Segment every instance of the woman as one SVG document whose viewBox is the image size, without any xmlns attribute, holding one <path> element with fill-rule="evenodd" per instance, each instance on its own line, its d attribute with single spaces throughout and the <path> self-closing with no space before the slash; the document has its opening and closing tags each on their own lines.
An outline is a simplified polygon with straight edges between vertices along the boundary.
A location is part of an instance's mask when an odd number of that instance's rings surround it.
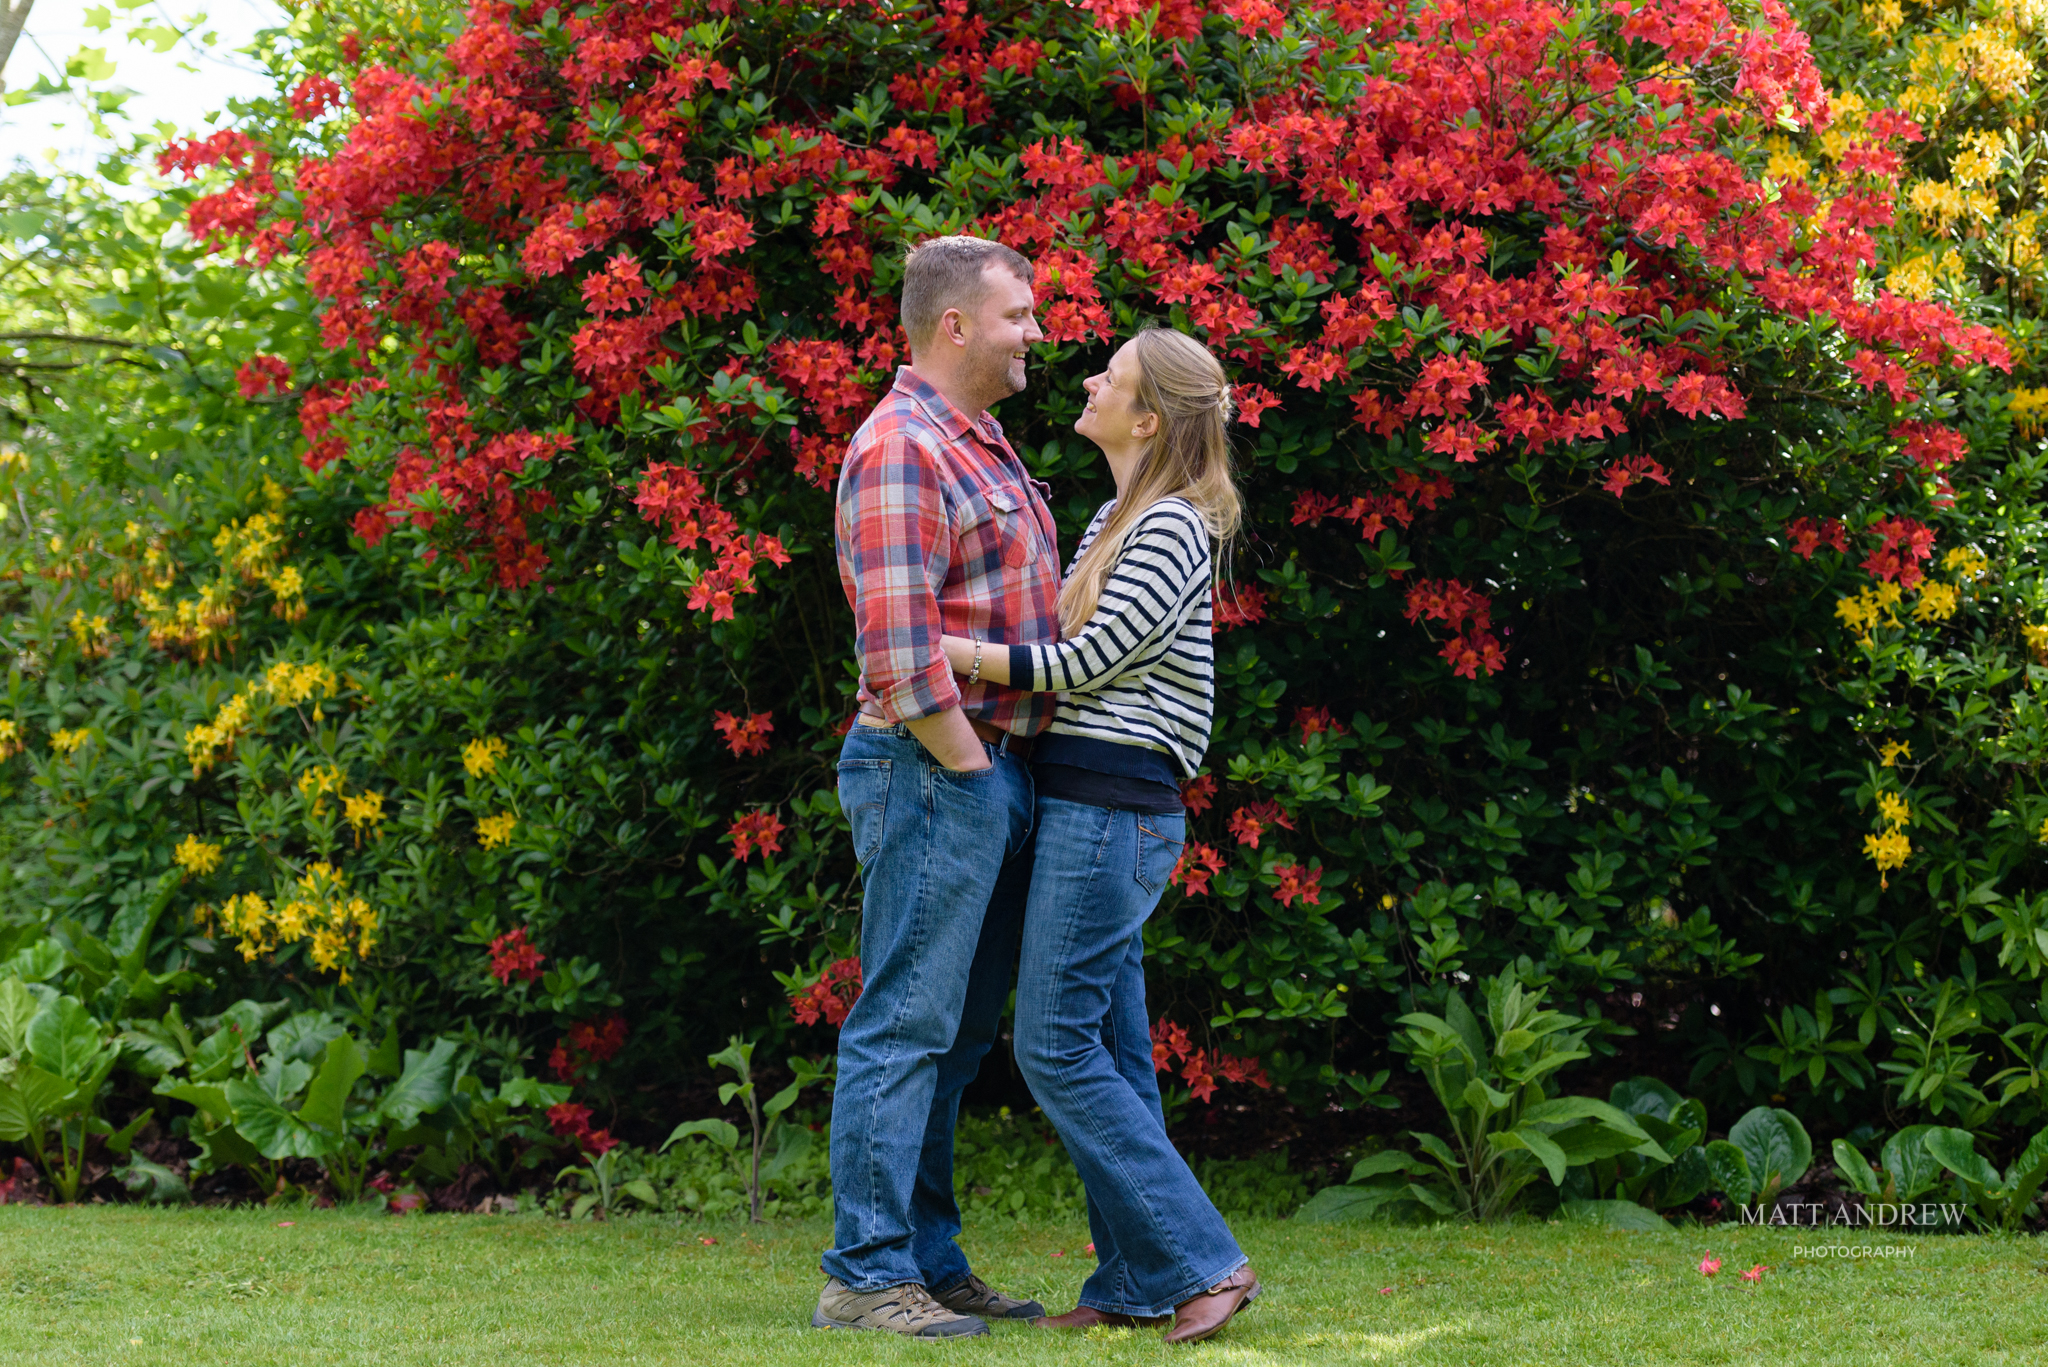
<svg viewBox="0 0 2048 1367">
<path fill-rule="evenodd" d="M 1017 991 L 1015 1042 L 1019 1065 L 1086 1182 L 1098 1264 L 1072 1313 L 1035 1321 L 1048 1328 L 1173 1323 L 1166 1341 L 1183 1343 L 1212 1335 L 1260 1290 L 1244 1254 L 1164 1130 L 1144 997 L 1142 929 L 1180 856 L 1186 826 L 1178 784 L 1196 774 L 1209 740 L 1213 702 L 1211 540 L 1229 538 L 1240 519 L 1225 431 L 1231 407 L 1224 369 L 1204 347 L 1179 332 L 1147 329 L 1117 350 L 1104 373 L 1084 381 L 1089 399 L 1074 429 L 1103 449 L 1118 495 L 1096 512 L 1058 598 L 1061 643 L 1002 647 L 948 635 L 942 641 L 951 665 L 962 674 L 1036 691 L 1062 692 L 1055 721 L 1035 742 L 1036 846 Z"/>
</svg>

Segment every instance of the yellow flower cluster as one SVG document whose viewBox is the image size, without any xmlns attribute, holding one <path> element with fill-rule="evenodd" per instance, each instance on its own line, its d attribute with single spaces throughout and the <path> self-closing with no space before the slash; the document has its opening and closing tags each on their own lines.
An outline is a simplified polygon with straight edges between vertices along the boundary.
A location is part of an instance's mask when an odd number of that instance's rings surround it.
<svg viewBox="0 0 2048 1367">
<path fill-rule="evenodd" d="M 223 859 L 223 850 L 221 846 L 200 840 L 196 835 L 188 835 L 174 850 L 174 862 L 188 872 L 202 876 L 209 874 L 219 867 Z"/>
<path fill-rule="evenodd" d="M 508 752 L 506 741 L 496 737 L 474 739 L 466 744 L 462 752 L 462 761 L 467 772 L 474 778 L 494 774 L 498 760 Z"/>
<path fill-rule="evenodd" d="M 2022 623 L 2021 630 L 2024 642 L 2039 663 L 2048 663 L 2048 626 Z"/>
<path fill-rule="evenodd" d="M 1894 768 L 1900 759 L 1912 759 L 1910 743 L 1893 740 L 1887 740 L 1881 748 L 1880 760 L 1882 767 Z"/>
<path fill-rule="evenodd" d="M 140 593 L 138 611 L 156 649 L 186 648 L 199 660 L 209 659 L 235 637 L 237 582 L 263 585 L 273 594 L 272 614 L 292 622 L 306 617 L 306 576 L 296 567 L 280 563 L 286 549 L 287 523 L 279 511 L 288 493 L 273 480 L 266 479 L 262 489 L 273 510 L 224 524 L 211 543 L 222 563 L 223 574 L 200 588 L 197 596 L 168 602 L 161 592 L 174 582 L 176 571 L 160 547 L 150 547 L 146 569 L 153 588 Z M 140 530 L 130 523 L 131 540 Z"/>
<path fill-rule="evenodd" d="M 2018 431 L 2025 435 L 2039 435 L 2048 425 L 2048 387 L 2038 388 L 2021 387 L 2012 391 L 2008 410 Z"/>
<path fill-rule="evenodd" d="M 108 620 L 103 616 L 96 615 L 89 618 L 81 609 L 75 612 L 69 623 L 69 629 L 82 655 L 89 659 L 98 658 L 109 653 L 108 637 L 110 630 Z"/>
<path fill-rule="evenodd" d="M 324 716 L 317 698 L 336 696 L 338 680 L 331 666 L 319 663 L 297 664 L 280 660 L 269 667 L 261 678 L 246 685 L 221 706 L 212 722 L 189 729 L 183 741 L 196 777 L 233 749 L 234 742 L 273 705 L 296 707 L 314 698 L 312 717 L 317 723 Z"/>
<path fill-rule="evenodd" d="M 347 984 L 351 976 L 346 960 L 365 956 L 374 948 L 380 917 L 364 898 L 350 893 L 345 873 L 324 862 L 312 863 L 294 885 L 290 896 L 274 905 L 255 892 L 229 898 L 217 911 L 203 904 L 194 911 L 195 925 L 204 932 L 216 925 L 225 933 L 236 938 L 245 961 L 251 961 L 282 946 L 310 938 L 309 958 L 320 971 L 339 971 L 339 981 Z"/>
<path fill-rule="evenodd" d="M 1960 580 L 1981 581 L 1987 577 L 1989 569 L 1988 559 L 1980 552 L 1969 547 L 1956 547 L 1945 553 L 1942 563 L 1944 569 L 1958 574 Z"/>
<path fill-rule="evenodd" d="M 480 846 L 488 851 L 507 844 L 516 823 L 516 817 L 511 811 L 478 820 L 477 826 Z"/>
<path fill-rule="evenodd" d="M 345 785 L 345 773 L 337 766 L 313 766 L 302 772 L 297 781 L 297 787 L 302 799 L 307 802 L 316 813 L 324 806 L 322 799 L 326 793 L 340 793 Z"/>
<path fill-rule="evenodd" d="M 374 791 L 366 791 L 356 795 L 343 795 L 344 817 L 357 833 L 359 842 L 361 829 L 367 824 L 374 830 L 385 818 L 383 810 L 384 798 L 382 794 Z"/>
<path fill-rule="evenodd" d="M 0 761 L 10 758 L 24 749 L 24 742 L 21 730 L 18 724 L 11 720 L 0 720 Z"/>
<path fill-rule="evenodd" d="M 1912 614 L 1914 619 L 1921 622 L 1942 621 L 1954 616 L 1961 592 L 1956 585 L 1927 580 L 1921 586 L 1918 599 Z"/>
<path fill-rule="evenodd" d="M 1887 581 L 1865 587 L 1857 596 L 1838 599 L 1836 614 L 1858 637 L 1865 646 L 1870 643 L 1872 631 L 1879 625 L 1898 626 L 1899 622 L 1893 610 L 1903 596 L 1897 583 Z"/>
<path fill-rule="evenodd" d="M 88 728 L 60 729 L 53 733 L 51 739 L 52 748 L 58 752 L 67 755 L 74 753 L 88 742 L 92 737 L 92 731 Z"/>
<path fill-rule="evenodd" d="M 138 599 L 139 614 L 155 649 L 181 647 L 190 650 L 196 660 L 206 661 L 233 639 L 235 616 L 233 585 L 224 579 L 203 586 L 197 598 L 186 598 L 170 605 L 154 590 L 143 590 Z"/>
<path fill-rule="evenodd" d="M 1888 887 L 1888 872 L 1902 867 L 1911 856 L 1912 848 L 1903 828 L 1912 818 L 1911 806 L 1902 795 L 1882 791 L 1877 795 L 1880 817 L 1886 826 L 1880 833 L 1864 836 L 1865 855 L 1872 859 L 1880 870 L 1882 887 Z"/>
</svg>

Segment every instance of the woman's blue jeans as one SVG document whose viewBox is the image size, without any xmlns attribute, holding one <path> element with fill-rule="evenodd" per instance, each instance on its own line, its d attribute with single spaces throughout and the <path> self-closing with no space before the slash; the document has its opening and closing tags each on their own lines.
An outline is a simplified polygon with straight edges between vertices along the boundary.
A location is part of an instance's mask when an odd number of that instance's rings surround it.
<svg viewBox="0 0 2048 1367">
<path fill-rule="evenodd" d="M 1079 1303 L 1102 1311 L 1138 1316 L 1160 1316 L 1227 1277 L 1246 1262 L 1229 1229 L 1166 1134 L 1154 1066 L 1144 988 L 1142 927 L 1162 895 L 1184 843 L 1185 817 L 1145 815 L 1043 797 L 1036 801 L 1035 857 L 1024 923 L 1015 1015 L 1015 1049 L 1018 1065 L 1085 1181 L 1098 1266 L 1083 1287 Z"/>
<path fill-rule="evenodd" d="M 953 1184 L 953 1146 L 960 1097 L 996 1038 L 1016 964 L 1017 939 L 1030 868 L 1033 781 L 1023 761 L 988 746 L 992 766 L 966 775 L 947 770 L 902 725 L 880 728 L 854 724 L 838 763 L 839 798 L 850 824 L 864 887 L 860 952 L 865 987 L 841 1028 L 830 1143 L 835 1215 L 834 1247 L 823 1256 L 824 1270 L 859 1292 L 918 1282 L 940 1292 L 963 1280 L 971 1269 L 955 1239 L 962 1229 Z"/>
</svg>

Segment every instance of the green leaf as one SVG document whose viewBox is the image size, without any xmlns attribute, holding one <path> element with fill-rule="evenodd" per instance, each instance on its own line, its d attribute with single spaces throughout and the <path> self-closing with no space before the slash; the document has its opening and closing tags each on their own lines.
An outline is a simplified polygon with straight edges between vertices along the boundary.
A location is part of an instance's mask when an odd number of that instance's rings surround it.
<svg viewBox="0 0 2048 1367">
<path fill-rule="evenodd" d="M 23 1144 L 32 1134 L 39 1135 L 48 1123 L 62 1114 L 72 1090 L 64 1080 L 29 1063 L 17 1068 L 11 1082 L 0 1082 L 0 1141 Z"/>
<path fill-rule="evenodd" d="M 1914 1125 L 1901 1130 L 1886 1142 L 1880 1156 L 1880 1164 L 1892 1179 L 1895 1189 L 1893 1199 L 1903 1202 L 1915 1200 L 1933 1187 L 1939 1179 L 1942 1168 L 1925 1146 L 1925 1136 L 1932 1126 Z"/>
<path fill-rule="evenodd" d="M 1610 1092 L 1610 1103 L 1623 1112 L 1638 1118 L 1648 1116 L 1665 1121 L 1672 1120 L 1673 1114 L 1682 1104 L 1682 1099 L 1676 1091 L 1655 1078 L 1638 1076 L 1616 1083 Z"/>
<path fill-rule="evenodd" d="M 458 1044 L 451 1039 L 437 1038 L 428 1051 L 405 1050 L 403 1072 L 377 1104 L 377 1115 L 405 1126 L 415 1125 L 420 1115 L 436 1110 L 448 1101 L 452 1093 Z"/>
<path fill-rule="evenodd" d="M 191 1196 L 186 1182 L 172 1170 L 139 1156 L 131 1156 L 127 1164 L 113 1171 L 125 1188 L 147 1203 L 162 1204 L 185 1201 Z"/>
<path fill-rule="evenodd" d="M 1662 1175 L 1656 1193 L 1658 1204 L 1669 1207 L 1685 1205 L 1710 1188 L 1713 1179 L 1704 1148 L 1696 1144 L 1682 1150 Z"/>
<path fill-rule="evenodd" d="M 645 1179 L 636 1178 L 623 1183 L 616 1189 L 621 1194 L 631 1196 L 649 1209 L 656 1209 L 659 1205 L 659 1197 L 654 1187 Z"/>
<path fill-rule="evenodd" d="M 1551 1136 L 1571 1166 L 1579 1166 L 1643 1148 L 1646 1144 L 1657 1151 L 1649 1156 L 1659 1163 L 1666 1163 L 1670 1159 L 1651 1141 L 1641 1140 L 1621 1130 L 1596 1121 L 1587 1121 L 1554 1132 Z"/>
<path fill-rule="evenodd" d="M 344 1027 L 327 1012 L 309 1011 L 296 1014 L 269 1032 L 266 1041 L 269 1053 L 287 1059 L 314 1063 L 321 1059 L 330 1041 L 344 1034 Z"/>
<path fill-rule="evenodd" d="M 1850 1187 L 1864 1196 L 1875 1198 L 1881 1194 L 1881 1185 L 1868 1162 L 1857 1148 L 1847 1140 L 1838 1138 L 1831 1143 L 1835 1170 Z"/>
<path fill-rule="evenodd" d="M 65 968 L 66 956 L 64 947 L 52 938 L 44 938 L 17 953 L 0 969 L 28 983 L 46 982 L 60 973 Z"/>
<path fill-rule="evenodd" d="M 1480 1079 L 1474 1078 L 1467 1083 L 1462 1093 L 1462 1098 L 1467 1106 L 1482 1115 L 1487 1115 L 1504 1110 L 1511 1104 L 1511 1097 L 1493 1088 Z"/>
<path fill-rule="evenodd" d="M 1703 1146 L 1714 1186 L 1738 1206 L 1748 1204 L 1756 1190 L 1754 1179 L 1744 1150 L 1726 1140 L 1715 1140 Z"/>
<path fill-rule="evenodd" d="M 1922 1139 L 1926 1150 L 1936 1161 L 1974 1187 L 1994 1192 L 2001 1187 L 1998 1171 L 1988 1160 L 1975 1152 L 1973 1136 L 1967 1131 L 1949 1127 L 1930 1127 Z"/>
<path fill-rule="evenodd" d="M 129 1154 L 134 1137 L 153 1116 L 153 1108 L 146 1108 L 120 1129 L 109 1134 L 105 1140 L 105 1146 L 110 1152 L 124 1156 Z"/>
<path fill-rule="evenodd" d="M 1561 1185 L 1571 1164 L 1566 1153 L 1552 1137 L 1525 1123 L 1506 1133 L 1498 1133 L 1487 1136 L 1496 1148 L 1503 1149 L 1518 1147 L 1525 1149 L 1541 1162 L 1554 1185 Z"/>
<path fill-rule="evenodd" d="M 497 1093 L 498 1100 L 511 1107 L 529 1106 L 542 1108 L 551 1107 L 567 1100 L 572 1090 L 569 1085 L 545 1083 L 537 1079 L 522 1076 L 508 1080 L 502 1084 Z"/>
<path fill-rule="evenodd" d="M 346 1131 L 346 1104 L 357 1082 L 367 1070 L 368 1058 L 352 1036 L 344 1033 L 326 1043 L 322 1066 L 308 1087 L 305 1101 L 298 1113 L 300 1120 L 339 1136 Z"/>
<path fill-rule="evenodd" d="M 1753 1179 L 1765 1189 L 1771 1189 L 1775 1177 L 1775 1189 L 1780 1190 L 1798 1184 L 1812 1164 L 1811 1142 L 1801 1122 L 1788 1111 L 1759 1106 L 1746 1113 L 1730 1130 L 1729 1141 L 1743 1150 Z"/>
<path fill-rule="evenodd" d="M 101 1026 L 77 999 L 67 995 L 45 1005 L 30 1021 L 27 1031 L 27 1043 L 37 1065 L 74 1083 L 87 1079 L 99 1062 L 104 1043 Z"/>
<path fill-rule="evenodd" d="M 36 999 L 21 978 L 12 977 L 0 982 L 0 1057 L 21 1054 L 27 1047 L 27 1027 L 39 1009 Z"/>
<path fill-rule="evenodd" d="M 1357 1184 L 1367 1177 L 1388 1173 L 1410 1173 L 1426 1171 L 1412 1156 L 1397 1150 L 1385 1150 L 1361 1159 L 1353 1166 L 1348 1181 Z"/>
<path fill-rule="evenodd" d="M 233 1112 L 235 1127 L 263 1157 L 274 1160 L 290 1157 L 325 1158 L 340 1147 L 341 1138 L 311 1128 L 290 1111 L 261 1084 L 238 1078 L 228 1083 L 224 1089 Z"/>
<path fill-rule="evenodd" d="M 1644 1232 L 1668 1232 L 1672 1229 L 1668 1222 L 1655 1213 L 1633 1202 L 1621 1200 L 1573 1199 L 1562 1203 L 1561 1210 L 1567 1217 L 1587 1221 L 1609 1229 Z"/>
<path fill-rule="evenodd" d="M 191 1083 L 182 1083 L 174 1086 L 157 1088 L 157 1094 L 191 1104 L 210 1129 L 231 1120 L 232 1110 L 223 1087 Z"/>
<path fill-rule="evenodd" d="M 701 1135 L 709 1138 L 721 1148 L 731 1151 L 738 1145 L 739 1135 L 737 1128 L 729 1122 L 714 1118 L 707 1118 L 683 1123 L 677 1126 L 663 1143 L 658 1151 L 665 1151 L 672 1145 L 685 1138 Z"/>
<path fill-rule="evenodd" d="M 1310 1223 L 1346 1223 L 1367 1219 L 1392 1200 L 1407 1198 L 1409 1194 L 1404 1187 L 1365 1187 L 1344 1185 L 1327 1187 L 1318 1191 L 1296 1211 L 1293 1220 Z"/>
<path fill-rule="evenodd" d="M 241 1134 L 231 1120 L 204 1131 L 195 1126 L 191 1133 L 202 1152 L 192 1166 L 192 1171 L 197 1174 L 225 1171 L 228 1167 L 255 1168 L 263 1162 L 264 1156 Z"/>
</svg>

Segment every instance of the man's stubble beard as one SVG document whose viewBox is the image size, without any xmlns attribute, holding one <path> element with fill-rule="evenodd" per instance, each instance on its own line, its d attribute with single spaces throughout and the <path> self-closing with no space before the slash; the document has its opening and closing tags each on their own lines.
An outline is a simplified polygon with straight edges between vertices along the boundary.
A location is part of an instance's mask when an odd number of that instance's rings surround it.
<svg viewBox="0 0 2048 1367">
<path fill-rule="evenodd" d="M 1013 353 L 1008 349 L 984 348 L 977 347 L 973 359 L 971 374 L 977 392 L 985 396 L 982 407 L 987 408 L 1006 398 L 1022 392 L 1028 387 L 1028 367 L 1023 381 L 1012 380 Z"/>
</svg>

